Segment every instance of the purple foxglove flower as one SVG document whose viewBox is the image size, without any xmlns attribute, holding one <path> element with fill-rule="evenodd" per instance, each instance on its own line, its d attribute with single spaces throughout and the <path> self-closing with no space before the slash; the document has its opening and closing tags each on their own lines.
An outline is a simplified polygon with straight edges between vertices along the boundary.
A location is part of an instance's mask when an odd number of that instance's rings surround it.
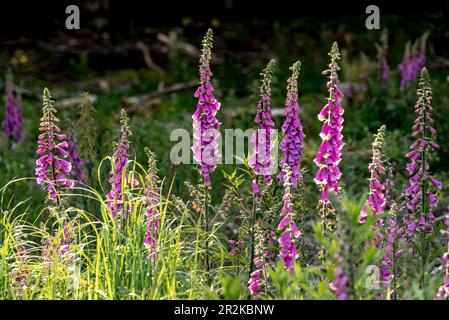
<svg viewBox="0 0 449 320">
<path fill-rule="evenodd" d="M 70 188 L 74 186 L 74 182 L 68 178 L 70 174 L 72 167 L 71 163 L 63 158 L 68 157 L 66 137 L 61 131 L 57 124 L 59 120 L 56 116 L 56 110 L 53 106 L 51 95 L 48 89 L 44 87 L 43 96 L 43 115 L 41 119 L 39 131 L 42 133 L 38 136 L 38 148 L 36 153 L 39 157 L 36 162 L 35 173 L 37 177 L 37 183 L 43 185 L 48 192 L 49 199 L 53 200 L 59 205 L 59 198 L 58 187 L 66 187 Z"/>
<path fill-rule="evenodd" d="M 124 184 L 128 184 L 128 174 L 126 171 L 126 167 L 128 160 L 129 143 L 128 139 L 131 134 L 128 124 L 129 120 L 125 110 L 121 110 L 121 136 L 112 157 L 112 163 L 111 176 L 108 181 L 111 185 L 111 189 L 109 193 L 106 197 L 107 201 L 106 205 L 111 214 L 112 218 L 114 218 L 124 210 L 125 197 L 124 192 L 125 188 Z M 124 218 L 126 220 L 126 212 L 123 212 Z"/>
<path fill-rule="evenodd" d="M 303 152 L 303 143 L 304 135 L 299 113 L 300 110 L 298 102 L 298 93 L 297 80 L 299 73 L 301 63 L 298 60 L 290 69 L 293 75 L 289 78 L 287 88 L 287 98 L 285 104 L 284 114 L 286 118 L 282 126 L 282 130 L 285 135 L 281 142 L 281 146 L 280 147 L 284 157 L 281 159 L 280 164 L 282 167 L 285 163 L 290 167 L 292 172 L 291 177 L 291 182 L 292 186 L 296 186 L 299 178 L 301 177 L 301 160 Z M 284 184 L 285 181 L 285 172 L 281 170 L 279 177 Z"/>
<path fill-rule="evenodd" d="M 273 71 L 276 62 L 273 58 L 268 64 L 261 74 L 262 77 L 260 91 L 260 99 L 257 106 L 257 113 L 254 121 L 259 125 L 257 132 L 252 136 L 251 141 L 253 148 L 253 152 L 248 161 L 249 166 L 253 169 L 254 173 L 263 177 L 264 182 L 269 186 L 272 182 L 271 174 L 272 174 L 274 164 L 271 155 L 272 142 L 275 134 L 274 125 L 275 125 L 271 115 L 271 84 Z"/>
<path fill-rule="evenodd" d="M 68 152 L 70 161 L 72 164 L 72 171 L 71 173 L 75 181 L 79 183 L 83 183 L 84 179 L 83 169 L 82 169 L 84 162 L 79 155 L 79 148 L 77 138 L 77 134 L 74 128 L 70 127 L 68 134 Z"/>
<path fill-rule="evenodd" d="M 193 132 L 194 142 L 192 149 L 195 161 L 200 165 L 205 186 L 210 186 L 210 178 L 209 173 L 215 170 L 217 163 L 220 158 L 217 139 L 219 135 L 219 128 L 221 124 L 215 116 L 220 108 L 220 104 L 213 95 L 214 89 L 211 82 L 212 73 L 210 69 L 211 52 L 213 37 L 212 30 L 209 29 L 204 38 L 202 44 L 203 45 L 199 68 L 200 78 L 200 85 L 194 95 L 198 99 L 197 108 L 192 116 L 193 120 Z"/>
<path fill-rule="evenodd" d="M 429 76 L 425 67 L 421 73 L 418 91 L 417 89 L 418 100 L 415 107 L 416 118 L 412 136 L 415 140 L 410 147 L 411 151 L 406 155 L 411 161 L 407 166 L 407 170 L 409 174 L 409 186 L 406 190 L 408 212 L 404 217 L 404 223 L 407 227 L 407 234 L 412 235 L 418 230 L 432 230 L 432 223 L 434 219 L 431 208 L 436 206 L 437 202 L 436 190 L 440 190 L 442 186 L 440 181 L 430 174 L 430 167 L 428 163 L 434 150 L 437 146 L 434 142 L 436 133 L 435 129 L 430 126 L 434 121 L 431 116 L 433 110 L 431 105 L 432 93 Z"/>
<path fill-rule="evenodd" d="M 148 223 L 148 227 L 146 235 L 144 245 L 148 248 L 150 253 L 149 255 L 151 260 L 154 261 L 156 257 L 157 241 L 157 233 L 159 226 L 160 221 L 159 214 L 159 195 L 158 180 L 156 164 L 156 158 L 153 152 L 152 153 L 147 147 L 145 150 L 147 154 L 148 158 L 148 168 L 145 185 L 145 194 L 146 216 Z"/>
<path fill-rule="evenodd" d="M 371 175 L 369 181 L 370 181 L 368 198 L 361 211 L 359 217 L 359 223 L 363 223 L 366 221 L 367 211 L 368 207 L 372 209 L 374 215 L 378 215 L 383 213 L 386 205 L 385 191 L 385 187 L 381 182 L 382 177 L 385 172 L 383 165 L 382 152 L 386 127 L 382 126 L 378 131 L 378 133 L 374 136 L 374 140 L 372 146 L 372 161 L 368 167 Z"/>
<path fill-rule="evenodd" d="M 349 284 L 349 279 L 348 275 L 346 275 L 344 270 L 340 267 L 337 267 L 334 272 L 335 279 L 332 283 L 331 281 L 330 287 L 334 292 L 338 300 L 348 300 L 349 296 L 347 292 L 348 282 Z"/>
<path fill-rule="evenodd" d="M 287 164 L 284 164 L 282 169 L 284 172 L 284 187 L 283 206 L 281 210 L 281 219 L 277 228 L 281 233 L 281 234 L 278 240 L 280 247 L 279 257 L 283 260 L 284 265 L 289 272 L 294 272 L 294 264 L 299 255 L 298 255 L 296 246 L 294 242 L 301 234 L 297 226 L 293 220 L 293 209 L 291 189 L 292 185 L 290 181 L 292 176 L 292 172 L 290 168 Z"/>
<path fill-rule="evenodd" d="M 15 102 L 16 108 L 16 129 L 17 127 L 16 134 L 16 138 L 18 142 L 21 142 L 25 140 L 24 124 L 23 111 L 23 102 L 22 97 L 20 93 L 17 93 Z"/>
<path fill-rule="evenodd" d="M 394 293 L 395 288 L 391 288 L 390 283 L 394 276 L 395 278 L 394 272 L 396 264 L 396 259 L 400 258 L 401 252 L 397 247 L 396 243 L 397 239 L 401 234 L 402 230 L 398 228 L 396 213 L 397 207 L 396 203 L 392 203 L 388 217 L 385 230 L 385 235 L 386 233 L 384 244 L 384 255 L 381 264 L 381 272 L 380 279 L 386 288 L 390 288 L 392 296 Z"/>
<path fill-rule="evenodd" d="M 314 179 L 315 182 L 318 186 L 321 193 L 320 205 L 321 209 L 320 215 L 325 225 L 331 226 L 326 217 L 331 210 L 326 210 L 327 207 L 331 207 L 329 196 L 329 192 L 340 193 L 339 182 L 341 175 L 339 167 L 342 155 L 342 149 L 344 145 L 342 132 L 343 126 L 343 116 L 344 110 L 341 101 L 343 94 L 338 87 L 339 80 L 337 72 L 339 68 L 337 61 L 340 57 L 338 46 L 335 41 L 329 54 L 331 60 L 328 70 L 324 71 L 323 74 L 329 74 L 329 80 L 327 84 L 329 95 L 328 101 L 321 111 L 318 115 L 318 119 L 323 122 L 322 129 L 320 135 L 322 142 L 314 161 L 318 169 Z"/>
<path fill-rule="evenodd" d="M 6 102 L 5 107 L 5 117 L 2 123 L 2 127 L 4 131 L 5 135 L 10 143 L 11 149 L 14 151 L 18 142 L 22 142 L 24 139 L 23 114 L 22 113 L 22 101 L 19 95 L 15 100 L 14 93 L 14 86 L 12 82 L 12 76 L 9 71 L 7 78 L 5 89 Z"/>
<path fill-rule="evenodd" d="M 419 54 L 417 47 L 419 42 L 416 42 L 412 45 L 410 41 L 406 43 L 403 60 L 398 66 L 398 69 L 402 79 L 401 78 L 400 91 L 402 92 L 408 84 L 418 79 L 419 74 L 424 67 L 426 62 L 426 42 L 428 34 L 426 33 L 421 37 L 420 46 L 420 50 Z"/>
</svg>

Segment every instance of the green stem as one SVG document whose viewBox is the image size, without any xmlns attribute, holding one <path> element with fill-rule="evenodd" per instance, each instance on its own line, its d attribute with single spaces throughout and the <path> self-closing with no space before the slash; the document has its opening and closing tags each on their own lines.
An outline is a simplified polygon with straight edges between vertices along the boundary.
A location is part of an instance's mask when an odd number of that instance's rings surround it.
<svg viewBox="0 0 449 320">
<path fill-rule="evenodd" d="M 210 268 L 209 247 L 209 241 L 208 237 L 209 233 L 209 220 L 208 209 L 208 205 L 209 187 L 205 185 L 204 194 L 204 211 L 205 231 L 204 229 L 207 238 L 206 239 L 206 253 L 205 257 L 206 267 L 206 271 L 208 275 L 210 280 Z"/>
<path fill-rule="evenodd" d="M 257 197 L 254 193 L 253 202 L 253 207 L 251 219 L 250 223 L 251 223 L 250 231 L 251 243 L 251 248 L 250 261 L 248 275 L 248 281 L 249 283 L 254 266 L 255 245 L 255 237 L 254 233 L 256 216 L 256 197 Z M 248 295 L 248 301 L 251 297 L 251 295 Z"/>
<path fill-rule="evenodd" d="M 426 204 L 426 180 L 423 179 L 426 168 L 426 153 L 427 143 L 423 150 L 422 154 L 421 175 L 422 173 L 421 180 L 421 201 L 422 199 L 421 208 L 421 216 L 425 216 Z M 425 271 L 427 259 L 426 236 L 426 232 L 421 232 L 421 288 L 423 288 L 425 283 L 425 275 L 426 271 Z M 426 109 L 424 105 L 423 120 L 424 124 L 423 135 L 423 139 L 426 140 L 426 128 L 427 130 L 426 121 Z"/>
</svg>

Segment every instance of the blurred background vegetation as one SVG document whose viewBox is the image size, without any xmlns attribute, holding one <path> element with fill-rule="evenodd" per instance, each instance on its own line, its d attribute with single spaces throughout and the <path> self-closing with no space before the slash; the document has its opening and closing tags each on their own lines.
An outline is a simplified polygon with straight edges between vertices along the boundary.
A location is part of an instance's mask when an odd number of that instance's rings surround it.
<svg viewBox="0 0 449 320">
<path fill-rule="evenodd" d="M 399 89 L 400 81 L 397 66 L 402 60 L 406 41 L 415 41 L 428 31 L 427 66 L 431 75 L 434 92 L 433 104 L 440 148 L 432 163 L 432 171 L 441 177 L 445 186 L 449 185 L 449 29 L 447 25 L 448 3 L 408 1 L 407 6 L 380 1 L 381 30 L 367 30 L 365 24 L 367 3 L 339 3 L 293 4 L 289 1 L 219 1 L 171 2 L 155 4 L 149 1 L 117 1 L 97 0 L 72 3 L 66 1 L 30 3 L 17 2 L 5 5 L 0 34 L 0 84 L 3 88 L 7 69 L 11 69 L 24 97 L 26 140 L 14 151 L 8 150 L 4 137 L 0 137 L 0 186 L 13 178 L 33 176 L 37 133 L 41 108 L 40 96 L 44 85 L 53 91 L 63 129 L 79 117 L 79 104 L 76 99 L 81 92 L 87 91 L 94 95 L 98 136 L 95 144 L 98 161 L 112 152 L 112 143 L 118 132 L 119 109 L 126 108 L 131 117 L 132 147 L 138 161 L 145 163 L 144 147 L 149 147 L 156 153 L 161 176 L 175 177 L 174 192 L 179 195 L 186 193 L 184 181 L 199 178 L 193 165 L 172 166 L 168 155 L 175 142 L 170 142 L 170 132 L 177 127 L 191 130 L 191 116 L 196 104 L 192 82 L 198 81 L 198 63 L 201 40 L 208 27 L 213 28 L 215 36 L 213 61 L 214 85 L 222 107 L 218 117 L 223 123 L 222 128 L 254 128 L 253 121 L 257 103 L 259 72 L 271 58 L 279 59 L 273 86 L 273 108 L 283 108 L 289 67 L 298 59 L 302 62 L 299 84 L 301 115 L 306 136 L 304 166 L 308 195 L 317 193 L 312 180 L 315 169 L 312 160 L 318 148 L 321 123 L 316 118 L 327 96 L 326 78 L 320 73 L 327 68 L 329 50 L 334 41 L 338 42 L 342 53 L 341 70 L 342 89 L 346 93 L 344 134 L 346 143 L 342 162 L 343 178 L 348 193 L 359 196 L 366 192 L 372 135 L 383 124 L 387 125 L 389 154 L 396 168 L 399 184 L 406 182 L 405 167 L 416 98 L 416 83 L 412 83 L 401 93 Z M 392 79 L 386 88 L 378 82 L 376 48 L 384 29 L 389 30 L 389 50 L 387 58 L 392 72 Z M 31 181 L 13 185 L 5 199 L 31 197 L 37 213 L 45 194 Z M 81 11 L 81 30 L 65 29 L 65 6 L 78 3 Z M 220 165 L 213 176 L 214 198 L 218 199 L 224 193 L 222 171 L 232 172 L 234 165 Z M 443 198 L 437 211 L 441 212 L 449 202 Z M 278 115 L 275 119 L 279 129 L 284 118 Z M 96 177 L 90 177 L 90 184 L 97 185 Z M 4 119 L 4 108 L 0 108 L 0 119 Z M 108 172 L 103 172 L 102 179 L 106 181 Z M 352 95 L 347 91 L 356 88 Z M 146 100 L 141 97 L 150 93 Z"/>
</svg>

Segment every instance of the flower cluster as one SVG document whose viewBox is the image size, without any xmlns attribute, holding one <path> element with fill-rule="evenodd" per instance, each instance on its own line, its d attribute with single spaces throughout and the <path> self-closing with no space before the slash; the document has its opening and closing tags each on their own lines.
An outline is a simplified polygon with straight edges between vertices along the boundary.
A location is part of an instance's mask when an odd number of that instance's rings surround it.
<svg viewBox="0 0 449 320">
<path fill-rule="evenodd" d="M 351 276 L 354 274 L 354 262 L 353 258 L 354 252 L 353 248 L 355 239 L 354 237 L 353 230 L 350 225 L 352 216 L 351 218 L 347 212 L 342 212 L 337 227 L 338 240 L 338 245 L 334 255 L 334 264 L 336 267 L 334 271 L 335 280 L 330 283 L 330 287 L 333 291 L 338 300 L 347 300 L 353 297 L 355 293 L 353 280 Z"/>
<path fill-rule="evenodd" d="M 128 174 L 125 168 L 128 162 L 128 157 L 129 143 L 128 139 L 131 134 L 128 124 L 129 120 L 125 110 L 122 110 L 120 122 L 121 124 L 121 136 L 119 141 L 115 148 L 115 151 L 112 158 L 111 178 L 107 181 L 111 184 L 111 189 L 107 196 L 107 207 L 110 212 L 112 217 L 114 218 L 123 210 L 125 201 L 123 193 L 124 193 L 124 186 L 128 181 Z"/>
<path fill-rule="evenodd" d="M 329 74 L 329 80 L 327 83 L 329 94 L 328 100 L 326 104 L 318 115 L 318 119 L 324 122 L 322 128 L 320 135 L 322 142 L 314 161 L 318 169 L 314 180 L 321 192 L 320 206 L 323 208 L 330 206 L 329 191 L 339 193 L 339 180 L 341 177 L 341 173 L 339 166 L 342 154 L 342 149 L 344 145 L 342 132 L 343 126 L 343 116 L 344 110 L 341 101 L 343 95 L 338 86 L 339 80 L 337 72 L 340 69 L 337 62 L 340 57 L 338 46 L 335 41 L 330 52 L 331 61 L 329 65 L 329 69 L 323 72 L 323 74 Z M 327 220 L 326 215 L 330 215 L 330 211 L 323 209 L 320 213 L 322 219 Z M 323 222 L 328 225 L 327 221 Z"/>
<path fill-rule="evenodd" d="M 159 204 L 159 195 L 158 180 L 156 164 L 156 158 L 154 153 L 149 149 L 145 148 L 148 158 L 148 169 L 145 181 L 145 194 L 146 216 L 148 223 L 148 227 L 145 239 L 145 245 L 150 251 L 150 258 L 154 261 L 156 257 L 157 241 L 157 233 L 159 226 L 159 220 L 160 220 L 158 212 Z"/>
<path fill-rule="evenodd" d="M 442 300 L 449 299 L 449 240 L 448 242 L 448 248 L 446 252 L 444 253 L 443 258 L 443 266 L 445 274 L 444 281 L 443 285 L 439 288 L 436 295 L 434 299 L 437 300 Z M 441 233 L 444 234 L 449 237 L 449 215 L 445 215 L 445 222 L 446 230 L 441 230 Z"/>
<path fill-rule="evenodd" d="M 347 275 L 342 267 L 337 267 L 334 272 L 335 279 L 330 285 L 331 288 L 334 292 L 338 300 L 348 300 L 349 296 L 347 290 L 349 279 L 348 275 Z"/>
<path fill-rule="evenodd" d="M 297 81 L 301 64 L 298 60 L 290 69 L 292 73 L 291 77 L 288 79 L 287 92 L 287 98 L 285 104 L 284 114 L 286 118 L 282 126 L 282 130 L 285 134 L 285 135 L 280 144 L 281 151 L 283 152 L 283 157 L 280 162 L 280 165 L 288 164 L 292 171 L 291 182 L 292 186 L 296 186 L 299 178 L 301 177 L 301 162 L 304 136 L 303 129 L 299 115 L 300 108 L 298 102 L 298 90 Z M 279 175 L 282 182 L 285 182 L 285 172 L 282 170 Z"/>
<path fill-rule="evenodd" d="M 43 132 L 38 137 L 38 148 L 36 153 L 39 157 L 36 163 L 35 173 L 37 177 L 37 183 L 41 185 L 45 183 L 45 187 L 48 191 L 49 198 L 59 204 L 58 186 L 73 187 L 75 183 L 68 178 L 72 168 L 71 162 L 62 159 L 68 157 L 66 137 L 61 131 L 57 124 L 59 120 L 55 115 L 57 110 L 54 108 L 50 92 L 46 87 L 43 91 L 43 115 L 40 121 L 40 126 L 39 131 Z"/>
<path fill-rule="evenodd" d="M 442 183 L 430 174 L 430 167 L 428 162 L 434 149 L 439 147 L 435 140 L 436 131 L 432 126 L 434 121 L 431 116 L 433 110 L 431 105 L 432 93 L 429 77 L 427 70 L 423 68 L 419 82 L 419 87 L 417 91 L 418 100 L 415 106 L 415 113 L 418 115 L 412 128 L 413 132 L 412 136 L 415 140 L 410 147 L 411 151 L 406 156 L 411 161 L 407 166 L 407 170 L 409 174 L 409 186 L 406 190 L 408 214 L 404 216 L 404 223 L 407 227 L 407 235 L 413 235 L 416 229 L 423 230 L 427 228 L 430 232 L 432 229 L 431 223 L 435 220 L 431 209 L 436 206 L 438 201 L 435 189 L 440 190 L 442 187 Z M 419 212 L 419 216 L 416 216 L 416 212 Z"/>
<path fill-rule="evenodd" d="M 17 286 L 18 292 L 20 296 L 27 287 L 27 282 L 30 275 L 31 271 L 28 265 L 29 256 L 25 247 L 23 244 L 17 246 L 16 262 L 13 271 L 12 275 L 14 281 Z"/>
<path fill-rule="evenodd" d="M 254 263 L 255 271 L 251 272 L 250 277 L 248 283 L 248 288 L 253 299 L 258 299 L 257 294 L 260 290 L 264 284 L 265 264 L 265 256 L 266 252 L 264 246 L 264 242 L 265 238 L 263 233 L 258 223 L 255 223 L 255 238 L 256 244 L 254 252 L 253 263 Z"/>
<path fill-rule="evenodd" d="M 385 170 L 383 166 L 382 153 L 384 146 L 384 139 L 386 128 L 385 126 L 381 126 L 378 131 L 374 136 L 374 140 L 372 146 L 372 160 L 368 167 L 371 175 L 369 181 L 369 191 L 368 198 L 361 211 L 359 217 L 359 223 L 363 223 L 366 222 L 367 213 L 368 207 L 372 209 L 374 215 L 379 215 L 383 213 L 386 205 L 385 191 L 385 187 L 382 183 L 382 176 Z M 382 219 L 379 219 L 376 223 L 379 227 L 382 223 Z"/>
<path fill-rule="evenodd" d="M 403 228 L 398 228 L 397 215 L 396 217 L 397 203 L 392 203 L 388 217 L 385 230 L 384 255 L 381 264 L 381 269 L 380 280 L 384 283 L 385 287 L 390 288 L 391 295 L 394 295 L 394 290 L 396 290 L 389 285 L 391 281 L 395 275 L 396 259 L 400 258 L 402 254 L 402 250 L 397 248 L 396 242 L 403 232 Z"/>
<path fill-rule="evenodd" d="M 5 89 L 6 102 L 5 109 L 5 117 L 2 123 L 3 130 L 6 136 L 11 143 L 11 148 L 14 150 L 16 146 L 16 143 L 24 141 L 24 128 L 23 123 L 22 104 L 22 100 L 19 94 L 15 100 L 14 93 L 14 87 L 12 83 L 12 76 L 9 72 L 8 77 L 6 82 Z"/>
<path fill-rule="evenodd" d="M 298 258 L 297 248 L 294 242 L 301 234 L 297 226 L 293 220 L 293 209 L 291 189 L 291 184 L 290 180 L 292 175 L 292 171 L 288 165 L 284 164 L 282 169 L 284 172 L 284 188 L 283 205 L 281 211 L 281 219 L 277 227 L 282 233 L 278 240 L 280 247 L 279 257 L 283 260 L 285 267 L 291 272 L 293 272 L 295 260 Z"/>
<path fill-rule="evenodd" d="M 80 158 L 79 153 L 79 149 L 77 135 L 75 129 L 72 125 L 68 132 L 68 149 L 69 159 L 72 164 L 72 173 L 73 179 L 79 183 L 83 183 L 84 179 L 83 169 L 82 169 L 84 161 Z"/>
<path fill-rule="evenodd" d="M 390 81 L 390 68 L 387 60 L 388 50 L 388 32 L 386 28 L 385 30 L 382 34 L 380 39 L 381 43 L 380 45 L 377 45 L 377 52 L 378 50 L 377 57 L 377 63 L 378 77 L 382 84 L 385 85 Z"/>
<path fill-rule="evenodd" d="M 251 137 L 251 143 L 254 148 L 254 152 L 250 157 L 248 161 L 249 166 L 253 169 L 254 173 L 263 177 L 264 182 L 269 186 L 272 182 L 271 174 L 273 169 L 273 162 L 271 158 L 271 151 L 273 136 L 275 134 L 274 125 L 271 112 L 271 86 L 272 76 L 276 62 L 273 58 L 268 64 L 261 74 L 262 77 L 260 89 L 260 99 L 257 106 L 257 113 L 254 121 L 259 127 L 256 133 Z M 259 193 L 259 187 L 254 180 L 252 188 L 254 193 Z"/>
<path fill-rule="evenodd" d="M 420 44 L 420 49 L 418 53 L 418 42 L 414 42 L 413 46 L 409 40 L 406 45 L 404 52 L 403 60 L 398 66 L 399 73 L 401 74 L 401 78 L 400 91 L 402 92 L 408 84 L 418 79 L 419 74 L 426 63 L 426 46 L 427 34 L 424 34 L 421 39 Z"/>
<path fill-rule="evenodd" d="M 212 57 L 211 53 L 213 37 L 212 30 L 209 29 L 204 38 L 202 44 L 203 45 L 199 70 L 201 83 L 199 87 L 195 92 L 194 97 L 198 98 L 197 108 L 192 116 L 193 120 L 193 132 L 194 142 L 192 149 L 195 161 L 201 165 L 201 173 L 204 179 L 204 185 L 210 186 L 210 178 L 209 173 L 215 170 L 217 162 L 220 157 L 217 139 L 219 135 L 219 128 L 221 124 L 215 116 L 220 108 L 220 104 L 216 99 L 213 94 L 214 89 L 210 81 L 212 76 L 210 68 L 210 61 Z"/>
</svg>

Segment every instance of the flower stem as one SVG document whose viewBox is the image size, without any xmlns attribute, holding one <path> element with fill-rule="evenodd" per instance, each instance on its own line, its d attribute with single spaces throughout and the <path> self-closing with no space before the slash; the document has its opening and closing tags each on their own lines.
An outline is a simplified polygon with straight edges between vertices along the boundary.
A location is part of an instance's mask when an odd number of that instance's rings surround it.
<svg viewBox="0 0 449 320">
<path fill-rule="evenodd" d="M 424 217 L 426 208 L 426 180 L 424 179 L 426 168 L 426 154 L 427 144 L 423 149 L 422 154 L 421 175 L 422 173 L 421 190 L 421 201 L 422 199 L 421 208 L 421 216 Z M 425 283 L 425 278 L 427 257 L 426 238 L 426 233 L 422 231 L 421 234 L 421 280 L 420 278 L 421 284 L 421 288 L 423 288 Z M 423 139 L 425 140 L 427 139 L 426 134 L 427 125 L 426 116 L 427 118 L 426 112 L 426 108 L 424 105 L 423 119 L 424 123 L 423 134 Z"/>
<path fill-rule="evenodd" d="M 209 246 L 209 242 L 208 238 L 209 232 L 209 215 L 208 210 L 209 202 L 208 204 L 209 190 L 209 186 L 205 185 L 204 194 L 204 211 L 205 231 L 204 229 L 207 238 L 206 247 L 205 261 L 206 265 L 206 271 L 208 275 L 209 280 L 210 282 L 210 267 Z"/>
</svg>

